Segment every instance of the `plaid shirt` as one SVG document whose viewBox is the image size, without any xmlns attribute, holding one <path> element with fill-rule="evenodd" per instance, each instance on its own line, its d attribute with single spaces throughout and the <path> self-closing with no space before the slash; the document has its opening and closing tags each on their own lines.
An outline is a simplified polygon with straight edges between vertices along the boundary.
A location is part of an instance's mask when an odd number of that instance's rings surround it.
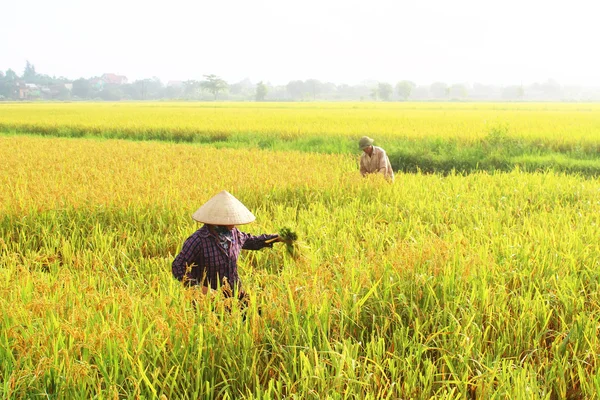
<svg viewBox="0 0 600 400">
<path fill-rule="evenodd" d="M 172 262 L 172 272 L 175 277 L 189 285 L 199 285 L 208 286 L 214 289 L 224 285 L 224 278 L 226 278 L 228 285 L 233 289 L 241 283 L 238 273 L 237 261 L 241 250 L 257 250 L 267 247 L 272 247 L 273 243 L 264 243 L 269 239 L 275 238 L 279 235 L 265 235 L 255 236 L 241 232 L 236 227 L 232 231 L 232 241 L 227 250 L 220 244 L 217 235 L 211 232 L 208 225 L 204 225 L 186 240 L 181 251 Z"/>
</svg>

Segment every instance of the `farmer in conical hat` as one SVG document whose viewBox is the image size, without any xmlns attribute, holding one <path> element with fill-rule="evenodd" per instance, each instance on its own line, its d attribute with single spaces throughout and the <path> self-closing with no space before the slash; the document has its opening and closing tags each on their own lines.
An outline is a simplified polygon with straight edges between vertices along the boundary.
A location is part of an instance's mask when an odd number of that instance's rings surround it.
<svg viewBox="0 0 600 400">
<path fill-rule="evenodd" d="M 272 247 L 273 243 L 284 241 L 276 234 L 255 236 L 239 231 L 236 226 L 253 222 L 255 217 L 239 200 L 226 191 L 222 191 L 210 199 L 192 215 L 192 219 L 205 224 L 186 240 L 181 251 L 172 262 L 172 272 L 175 277 L 188 285 L 201 285 L 204 293 L 220 287 L 227 295 L 231 295 L 241 283 L 238 273 L 237 260 L 242 249 L 257 250 L 267 247 Z M 243 292 L 239 291 L 240 299 L 244 297 Z"/>
<path fill-rule="evenodd" d="M 394 173 L 390 162 L 385 150 L 380 147 L 373 145 L 374 141 L 373 139 L 367 136 L 363 136 L 359 141 L 359 147 L 363 152 L 360 159 L 360 171 L 363 176 L 374 173 L 379 173 L 384 175 L 387 180 L 394 181 Z"/>
</svg>

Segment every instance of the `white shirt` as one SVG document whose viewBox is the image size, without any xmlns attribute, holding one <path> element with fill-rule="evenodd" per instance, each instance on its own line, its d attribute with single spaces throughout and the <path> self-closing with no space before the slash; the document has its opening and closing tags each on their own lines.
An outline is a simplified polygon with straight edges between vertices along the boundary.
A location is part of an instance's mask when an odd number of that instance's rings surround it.
<svg viewBox="0 0 600 400">
<path fill-rule="evenodd" d="M 381 173 L 387 178 L 393 181 L 394 179 L 394 173 L 390 162 L 385 150 L 377 146 L 373 146 L 373 150 L 370 156 L 364 151 L 360 159 L 360 171 L 363 176 L 372 173 Z"/>
</svg>

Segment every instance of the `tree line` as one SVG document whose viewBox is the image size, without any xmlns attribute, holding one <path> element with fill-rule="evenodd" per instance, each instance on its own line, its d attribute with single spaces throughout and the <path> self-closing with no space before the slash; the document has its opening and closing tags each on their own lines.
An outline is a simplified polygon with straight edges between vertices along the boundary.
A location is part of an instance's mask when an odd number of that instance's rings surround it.
<svg viewBox="0 0 600 400">
<path fill-rule="evenodd" d="M 37 72 L 34 65 L 27 61 L 23 74 L 19 75 L 11 69 L 0 71 L 0 100 L 103 100 L 108 101 L 131 100 L 183 100 L 206 101 L 212 100 L 243 101 L 433 101 L 593 101 L 600 100 L 600 88 L 561 85 L 554 80 L 528 85 L 514 85 L 502 86 L 496 85 L 435 82 L 427 85 L 418 85 L 408 79 L 393 83 L 388 82 L 368 81 L 353 85 L 324 82 L 316 79 L 293 80 L 285 85 L 276 85 L 262 81 L 254 83 L 247 79 L 234 83 L 229 83 L 215 74 L 204 75 L 202 80 L 171 81 L 164 83 L 157 77 L 127 82 L 126 78 L 114 81 L 115 74 L 106 74 L 100 77 L 82 78 L 71 80 L 64 77 L 52 77 Z"/>
</svg>

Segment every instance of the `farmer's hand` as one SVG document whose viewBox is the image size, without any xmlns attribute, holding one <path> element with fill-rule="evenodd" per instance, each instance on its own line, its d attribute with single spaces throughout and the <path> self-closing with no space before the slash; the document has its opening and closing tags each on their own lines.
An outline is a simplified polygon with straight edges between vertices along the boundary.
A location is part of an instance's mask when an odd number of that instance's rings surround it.
<svg viewBox="0 0 600 400">
<path fill-rule="evenodd" d="M 265 242 L 268 244 L 274 243 L 276 242 L 280 242 L 288 244 L 292 244 L 294 242 L 291 240 L 287 240 L 282 237 L 278 235 L 274 238 L 269 239 Z"/>
<path fill-rule="evenodd" d="M 280 242 L 288 244 L 292 244 L 293 241 L 291 240 L 287 240 L 280 236 L 276 236 L 278 237 L 273 241 L 276 242 Z"/>
</svg>

